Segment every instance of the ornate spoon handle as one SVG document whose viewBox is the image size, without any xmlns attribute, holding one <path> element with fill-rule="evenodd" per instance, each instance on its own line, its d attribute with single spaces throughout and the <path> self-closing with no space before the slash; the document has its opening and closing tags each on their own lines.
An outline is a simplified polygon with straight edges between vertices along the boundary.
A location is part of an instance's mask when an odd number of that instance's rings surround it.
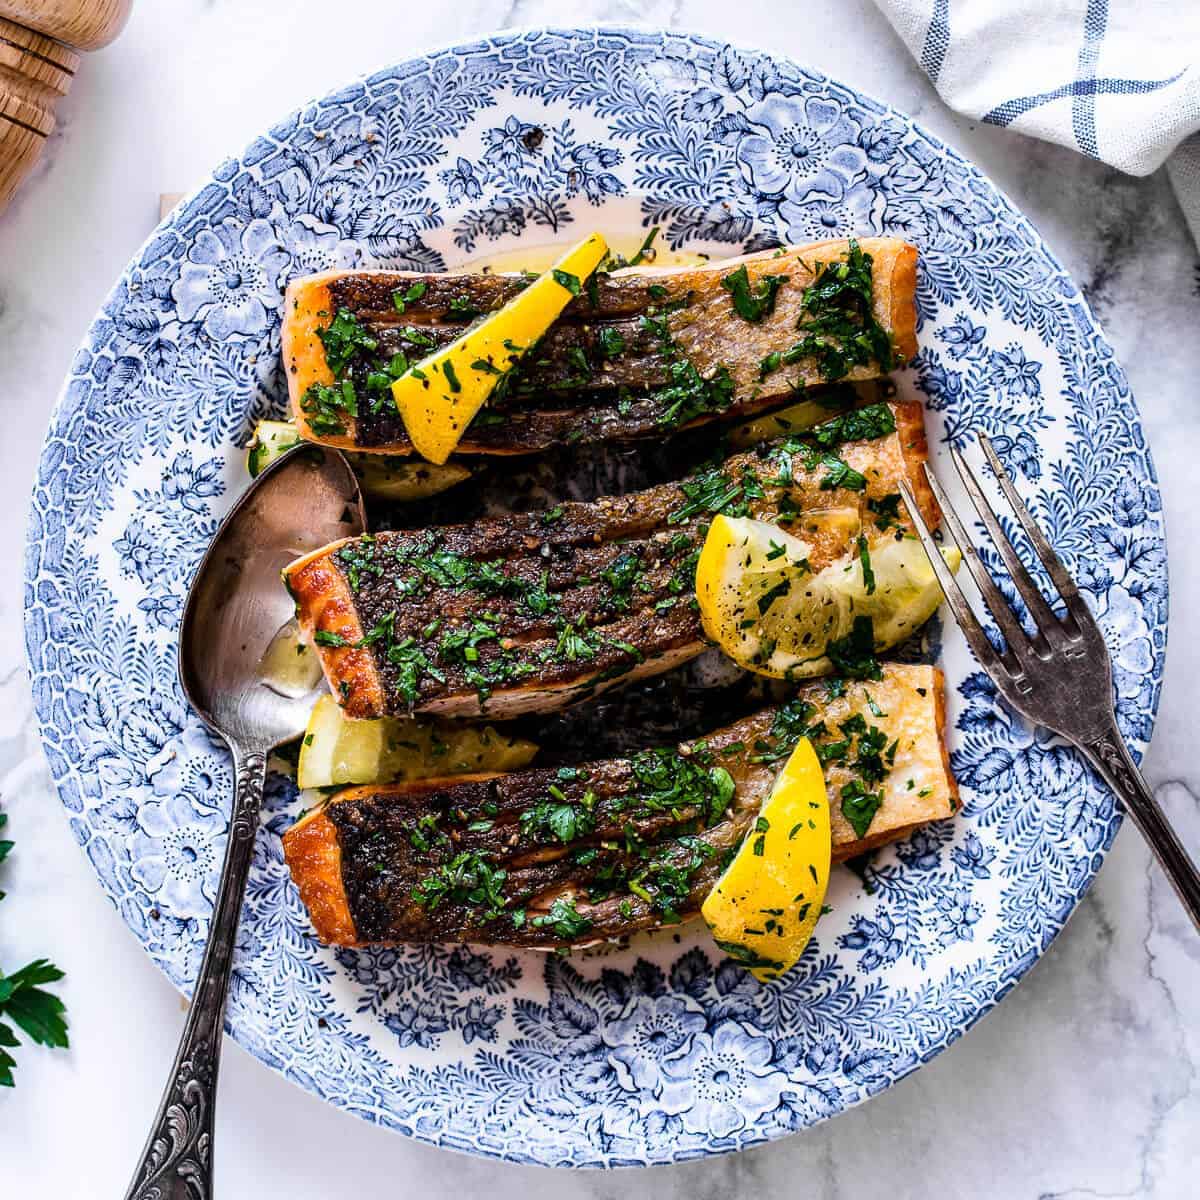
<svg viewBox="0 0 1200 1200">
<path fill-rule="evenodd" d="M 212 1193 L 212 1138 L 214 1105 L 227 993 L 239 918 L 257 830 L 265 780 L 265 755 L 258 751 L 246 753 L 235 748 L 235 798 L 226 852 L 206 949 L 186 1023 L 169 1080 L 126 1200 L 210 1200 Z"/>
</svg>

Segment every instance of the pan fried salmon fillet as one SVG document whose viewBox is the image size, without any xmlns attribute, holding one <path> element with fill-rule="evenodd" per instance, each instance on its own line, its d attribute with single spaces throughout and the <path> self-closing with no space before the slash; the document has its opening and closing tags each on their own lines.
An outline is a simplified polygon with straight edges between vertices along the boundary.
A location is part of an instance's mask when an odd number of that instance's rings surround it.
<svg viewBox="0 0 1200 1200">
<path fill-rule="evenodd" d="M 321 941 L 341 945 L 463 941 L 549 949 L 611 939 L 693 916 L 750 829 L 782 763 L 802 735 L 811 738 L 824 765 L 831 810 L 834 861 L 842 861 L 957 811 L 957 791 L 943 746 L 944 702 L 942 673 L 930 666 L 885 664 L 880 680 L 807 683 L 788 703 L 758 712 L 698 741 L 609 761 L 413 784 L 348 788 L 296 824 L 283 838 L 285 858 Z M 847 796 L 856 798 L 857 831 L 842 810 Z M 867 795 L 868 825 L 861 827 L 863 793 Z"/>
<path fill-rule="evenodd" d="M 875 378 L 915 355 L 916 248 L 894 238 L 864 238 L 860 242 L 832 241 L 748 255 L 700 267 L 636 268 L 597 274 L 517 368 L 507 373 L 456 449 L 466 454 L 518 454 L 543 450 L 565 442 L 625 440 L 654 436 L 726 415 L 747 415 L 776 405 L 797 388 L 825 382 Z M 298 279 L 288 286 L 281 342 L 292 408 L 301 437 L 346 449 L 403 455 L 413 451 L 389 391 L 392 379 L 516 295 L 529 278 L 511 274 L 425 274 L 379 271 L 337 271 Z M 818 346 L 807 335 L 819 328 Z"/>
<path fill-rule="evenodd" d="M 853 550 L 861 534 L 869 546 L 909 531 L 908 517 L 899 501 L 899 482 L 907 479 L 931 524 L 939 518 L 922 469 L 928 451 L 919 402 L 854 409 L 797 438 L 779 439 L 677 483 L 586 503 L 567 503 L 547 512 L 489 518 L 465 525 L 375 534 L 332 544 L 291 564 L 284 573 L 304 636 L 317 648 L 332 692 L 350 718 L 410 713 L 499 718 L 565 707 L 615 684 L 666 671 L 700 654 L 705 644 L 693 599 L 695 563 L 713 513 L 747 515 L 776 522 L 809 544 L 814 573 Z"/>
</svg>

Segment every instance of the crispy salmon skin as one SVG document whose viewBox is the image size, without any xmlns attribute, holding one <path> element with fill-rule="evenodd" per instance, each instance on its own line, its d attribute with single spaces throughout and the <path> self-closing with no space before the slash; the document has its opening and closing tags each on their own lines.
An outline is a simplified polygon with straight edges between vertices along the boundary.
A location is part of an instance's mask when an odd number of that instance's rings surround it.
<svg viewBox="0 0 1200 1200">
<path fill-rule="evenodd" d="M 321 941 L 340 945 L 463 941 L 550 949 L 614 938 L 693 916 L 748 832 L 780 766 L 801 735 L 810 737 L 823 759 L 831 808 L 834 860 L 841 861 L 955 813 L 958 795 L 945 753 L 943 679 L 937 668 L 887 663 L 878 681 L 806 684 L 788 703 L 749 716 L 696 742 L 582 766 L 402 785 L 357 787 L 340 792 L 284 834 L 284 856 Z M 842 810 L 842 791 L 867 789 L 879 801 L 865 829 L 854 829 Z"/>
<path fill-rule="evenodd" d="M 752 254 L 700 267 L 633 268 L 598 274 L 497 392 L 457 446 L 465 454 L 519 454 L 543 450 L 566 442 L 640 439 L 725 416 L 747 415 L 776 405 L 796 388 L 837 379 L 874 379 L 915 355 L 917 250 L 896 238 L 865 238 L 856 243 L 837 240 Z M 292 409 L 301 437 L 346 449 L 404 454 L 413 452 L 389 391 L 391 378 L 462 333 L 469 323 L 503 306 L 528 280 L 517 274 L 422 274 L 380 271 L 334 271 L 295 280 L 287 288 L 281 344 Z M 814 282 L 827 287 L 834 271 L 849 263 L 859 263 L 866 295 L 857 318 L 880 336 L 869 358 L 805 354 L 792 361 L 770 362 L 803 340 L 798 327 L 818 310 Z M 841 334 L 843 348 L 858 340 L 853 329 Z"/>
<path fill-rule="evenodd" d="M 921 467 L 928 455 L 920 403 L 900 403 L 853 410 L 801 437 L 768 444 L 683 481 L 586 503 L 567 503 L 547 512 L 506 516 L 415 532 L 385 532 L 327 546 L 291 564 L 284 572 L 303 633 L 317 649 L 332 692 L 350 717 L 367 718 L 412 711 L 454 717 L 481 715 L 498 718 L 565 707 L 613 685 L 666 671 L 698 655 L 705 645 L 693 598 L 695 563 L 713 512 L 741 513 L 777 523 L 808 543 L 814 572 L 852 551 L 861 535 L 869 546 L 907 532 L 910 520 L 899 501 L 899 483 L 906 480 L 919 497 L 926 520 L 935 525 L 939 516 Z"/>
</svg>

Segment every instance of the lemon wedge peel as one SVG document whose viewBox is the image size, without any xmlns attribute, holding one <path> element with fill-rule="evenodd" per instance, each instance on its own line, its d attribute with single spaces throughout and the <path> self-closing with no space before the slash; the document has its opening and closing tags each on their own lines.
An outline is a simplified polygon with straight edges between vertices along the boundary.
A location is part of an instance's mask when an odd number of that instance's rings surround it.
<svg viewBox="0 0 1200 1200">
<path fill-rule="evenodd" d="M 446 462 L 471 422 L 507 372 L 519 362 L 576 295 L 607 254 L 607 245 L 601 236 L 595 232 L 561 256 L 550 268 L 495 313 L 413 366 L 391 385 L 393 397 L 413 446 L 422 457 L 438 465 Z"/>
<path fill-rule="evenodd" d="M 918 539 L 908 536 L 878 540 L 865 556 L 858 548 L 815 573 L 808 568 L 804 542 L 769 522 L 717 515 L 712 522 L 696 566 L 696 596 L 705 635 L 741 667 L 774 678 L 798 679 L 829 673 L 833 668 L 826 651 L 829 644 L 848 635 L 858 617 L 871 618 L 877 652 L 898 644 L 933 616 L 943 597 L 931 565 Z M 956 548 L 946 548 L 942 555 L 954 571 L 962 559 Z"/>
<path fill-rule="evenodd" d="M 460 725 L 403 718 L 384 718 L 376 720 L 353 720 L 346 717 L 331 695 L 323 695 L 314 706 L 301 746 L 296 779 L 300 789 L 349 785 L 415 781 L 461 774 L 491 773 L 517 770 L 529 764 L 539 749 L 533 742 L 504 736 L 489 726 Z"/>
<path fill-rule="evenodd" d="M 827 791 L 821 764 L 809 740 L 802 737 L 788 759 L 743 844 L 702 905 L 701 912 L 720 948 L 764 982 L 779 978 L 800 959 L 821 913 L 831 866 L 832 839 Z"/>
</svg>

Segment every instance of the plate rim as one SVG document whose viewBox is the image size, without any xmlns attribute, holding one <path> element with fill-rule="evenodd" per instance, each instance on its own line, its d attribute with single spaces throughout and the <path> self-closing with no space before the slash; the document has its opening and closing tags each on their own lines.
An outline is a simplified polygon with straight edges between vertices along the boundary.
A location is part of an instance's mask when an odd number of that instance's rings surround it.
<svg viewBox="0 0 1200 1200">
<path fill-rule="evenodd" d="M 286 124 L 329 97 L 368 83 L 379 75 L 448 55 L 460 60 L 470 53 L 544 36 L 572 39 L 608 34 L 657 43 L 656 51 L 671 40 L 718 52 L 725 48 L 793 67 L 820 82 L 838 87 L 877 115 L 891 115 L 956 164 L 982 179 L 1001 201 L 1007 222 L 1025 228 L 1056 273 L 1071 289 L 1070 299 L 1112 353 L 1112 362 L 1121 370 L 1118 355 L 1083 291 L 1031 219 L 982 167 L 952 143 L 897 107 L 791 55 L 726 38 L 716 33 L 623 22 L 582 25 L 526 25 L 430 44 L 407 57 L 383 63 L 313 95 L 281 114 L 267 129 Z M 801 1128 L 771 1130 L 739 1145 L 712 1146 L 675 1153 L 650 1153 L 636 1162 L 610 1156 L 588 1161 L 550 1161 L 549 1156 L 529 1152 L 522 1141 L 514 1152 L 445 1140 L 443 1128 L 423 1128 L 415 1121 L 406 1129 L 387 1116 L 347 1104 L 341 1097 L 267 1059 L 250 1038 L 244 1041 L 226 1014 L 225 1031 L 263 1065 L 301 1089 L 340 1110 L 417 1142 L 475 1157 L 522 1164 L 587 1169 L 635 1168 L 667 1165 L 733 1153 L 765 1145 L 823 1123 L 874 1098 L 880 1091 L 865 1092 Z M 997 1007 L 1037 965 L 1079 907 L 1108 856 L 1124 815 L 1115 806 L 1102 841 L 1092 853 L 1092 862 L 1065 915 L 1053 918 L 1053 927 L 1039 949 L 998 980 L 994 992 L 940 1042 L 888 1077 L 885 1092 L 962 1038 Z M 53 718 L 46 690 L 36 686 L 51 672 L 35 664 L 31 568 L 39 546 L 35 499 L 53 433 L 73 377 L 70 367 L 50 412 L 26 512 L 22 618 L 26 658 L 39 740 L 44 747 Z M 220 159 L 147 235 L 125 261 L 113 284 L 105 291 L 70 360 L 88 348 L 95 325 L 149 245 L 180 221 L 225 165 L 240 164 L 261 133 L 237 153 Z M 1163 554 L 1160 572 L 1164 588 L 1161 622 L 1151 632 L 1162 632 L 1150 673 L 1153 684 L 1147 737 L 1127 742 L 1134 761 L 1140 763 L 1152 739 L 1160 705 L 1170 626 L 1170 572 L 1165 513 L 1158 508 Z M 1140 407 L 1131 386 L 1127 392 L 1143 442 L 1149 482 L 1160 499 L 1161 487 Z M 165 965 L 157 960 L 123 914 L 105 882 L 97 876 L 97 883 L 153 965 L 174 985 Z M 80 769 L 72 762 L 60 780 L 50 768 L 55 790 L 62 804 L 62 783 Z M 183 996 L 191 997 L 194 982 L 175 985 Z M 95 874 L 84 845 L 79 849 Z"/>
</svg>

